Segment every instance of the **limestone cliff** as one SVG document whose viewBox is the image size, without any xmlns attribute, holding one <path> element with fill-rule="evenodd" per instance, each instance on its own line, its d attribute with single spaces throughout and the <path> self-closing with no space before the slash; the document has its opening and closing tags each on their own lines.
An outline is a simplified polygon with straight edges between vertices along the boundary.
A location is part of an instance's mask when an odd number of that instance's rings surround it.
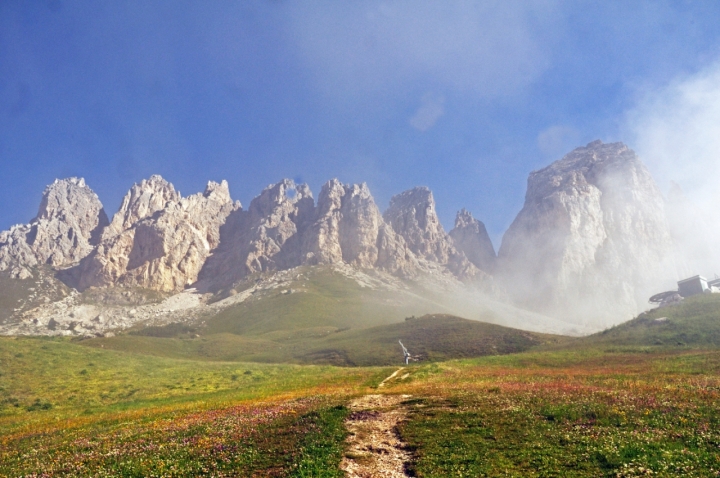
<svg viewBox="0 0 720 478">
<path fill-rule="evenodd" d="M 464 253 L 467 258 L 471 262 L 479 269 L 487 273 L 492 273 L 495 265 L 496 258 L 496 254 L 493 246 L 484 224 L 480 221 L 474 218 L 465 208 L 457 213 L 454 227 L 449 234 L 456 248 Z"/>
<path fill-rule="evenodd" d="M 178 291 L 195 282 L 202 267 L 211 251 L 219 245 L 221 227 L 231 212 L 240 209 L 239 203 L 233 203 L 226 180 L 219 183 L 209 182 L 204 192 L 183 198 L 177 193 L 172 185 L 158 175 L 133 186 L 124 199 L 122 205 L 103 235 L 101 242 L 96 249 L 81 265 L 79 288 L 112 286 L 141 287 L 164 291 Z"/>
<path fill-rule="evenodd" d="M 295 185 L 292 180 L 286 179 L 276 184 L 268 186 L 261 194 L 252 200 L 248 211 L 237 211 L 229 217 L 226 225 L 221 229 L 219 246 L 213 253 L 203 268 L 200 278 L 212 287 L 230 286 L 236 281 L 253 273 L 291 268 L 301 264 L 302 233 L 312 219 L 314 203 L 311 191 L 306 184 Z"/>
<path fill-rule="evenodd" d="M 312 225 L 307 229 L 304 239 L 303 259 L 306 264 L 344 263 L 363 268 L 379 268 L 404 277 L 414 277 L 420 270 L 417 258 L 402 238 L 384 220 L 366 184 L 343 185 L 336 178 L 324 185 L 319 197 Z"/>
<path fill-rule="evenodd" d="M 598 326 L 621 322 L 645 307 L 648 296 L 676 280 L 672 241 L 666 223 L 663 199 L 651 175 L 632 150 L 621 143 L 604 144 L 599 140 L 573 151 L 546 168 L 530 173 L 524 206 L 504 236 L 499 253 L 498 272 L 507 290 L 516 300 L 530 307 Z"/>
<path fill-rule="evenodd" d="M 252 201 L 247 212 L 231 200 L 227 183 L 210 182 L 204 192 L 183 198 L 168 181 L 157 175 L 134 185 L 125 196 L 119 209 L 109 223 L 96 196 L 78 179 L 58 181 L 47 190 L 37 218 L 28 226 L 17 226 L 1 235 L 0 264 L 17 276 L 26 276 L 31 268 L 43 262 L 65 270 L 58 276 L 67 284 L 82 290 L 94 287 L 138 287 L 174 293 L 197 282 L 200 288 L 224 289 L 253 273 L 284 270 L 301 265 L 344 264 L 363 269 L 375 268 L 408 278 L 431 274 L 467 279 L 488 278 L 455 247 L 438 220 L 432 194 L 427 188 L 418 188 L 394 197 L 384 218 L 365 184 L 343 184 L 335 178 L 324 185 L 316 206 L 308 185 L 285 180 L 268 187 Z M 476 244 L 467 243 L 469 252 Z"/>
<path fill-rule="evenodd" d="M 431 191 L 426 187 L 417 187 L 392 197 L 389 208 L 383 215 L 384 219 L 405 241 L 409 249 L 420 259 L 445 266 L 459 278 L 466 279 L 478 277 L 485 278 L 486 274 L 477 269 L 466 257 L 464 253 L 455 248 L 442 226 L 436 213 L 434 199 Z"/>
<path fill-rule="evenodd" d="M 56 268 L 63 268 L 75 264 L 89 254 L 98 240 L 103 229 L 108 223 L 108 219 L 96 194 L 87 186 L 83 178 L 70 178 L 56 181 L 45 189 L 37 216 L 29 224 L 14 226 L 10 230 L 0 233 L 0 270 L 8 270 L 13 277 L 26 278 L 31 276 L 31 268 L 43 264 L 48 264 Z"/>
</svg>

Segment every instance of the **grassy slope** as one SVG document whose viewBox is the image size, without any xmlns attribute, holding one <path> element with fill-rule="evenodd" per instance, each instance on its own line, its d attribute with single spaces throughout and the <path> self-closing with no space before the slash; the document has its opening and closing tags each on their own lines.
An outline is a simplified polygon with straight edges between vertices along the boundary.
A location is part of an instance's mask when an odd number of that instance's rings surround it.
<svg viewBox="0 0 720 478">
<path fill-rule="evenodd" d="M 657 346 L 672 346 L 715 347 L 720 346 L 720 294 L 710 294 L 691 297 L 685 300 L 679 305 L 653 310 L 640 314 L 637 318 L 582 340 L 583 344 L 597 344 Z M 664 319 L 659 321 L 655 319 Z"/>
<path fill-rule="evenodd" d="M 334 327 L 315 327 L 304 329 L 274 331 L 257 336 L 243 336 L 227 333 L 205 335 L 194 339 L 138 336 L 128 335 L 84 341 L 86 345 L 167 356 L 211 360 L 237 360 L 279 363 L 283 362 L 362 366 L 398 364 L 402 362 L 402 352 L 397 340 L 402 340 L 412 354 L 421 356 L 423 361 L 521 352 L 539 344 L 563 342 L 565 338 L 523 331 L 446 315 L 429 315 L 397 323 L 361 329 L 338 330 Z"/>
<path fill-rule="evenodd" d="M 607 352 L 595 347 L 551 352 L 535 352 L 424 366 L 411 371 L 410 377 L 387 384 L 388 392 L 412 394 L 410 419 L 401 426 L 401 434 L 414 452 L 413 472 L 419 477 L 449 476 L 586 477 L 690 476 L 695 477 L 718 476 L 720 433 L 720 352 L 696 350 L 657 351 L 653 353 Z"/>
<path fill-rule="evenodd" d="M 409 290 L 399 291 L 360 286 L 356 281 L 328 268 L 300 268 L 289 283 L 275 289 L 260 291 L 241 303 L 231 306 L 200 324 L 191 326 L 174 324 L 161 327 L 138 328 L 125 335 L 88 340 L 82 343 L 89 346 L 178 358 L 229 361 L 249 361 L 271 363 L 310 363 L 340 365 L 386 365 L 400 363 L 403 359 L 397 339 L 403 339 L 413 354 L 420 355 L 426 360 L 435 360 L 492 354 L 517 352 L 558 338 L 440 314 L 415 321 L 404 321 L 407 317 L 444 309 L 434 300 L 425 298 L 417 291 Z M 242 290 L 261 278 L 253 277 L 235 290 Z M 282 293 L 292 288 L 294 293 Z"/>
<path fill-rule="evenodd" d="M 320 467 L 337 467 L 344 431 L 340 425 L 345 412 L 340 405 L 347 394 L 376 384 L 390 373 L 389 369 L 338 368 L 322 366 L 270 365 L 180 360 L 84 347 L 66 339 L 0 338 L 0 476 L 13 476 L 42 471 L 51 476 L 228 476 L 259 474 L 263 476 L 286 476 L 288 470 L 304 470 L 310 473 Z"/>
<path fill-rule="evenodd" d="M 437 310 L 439 306 L 422 298 L 412 297 L 394 291 L 361 287 L 353 280 L 327 269 L 317 269 L 304 273 L 312 275 L 312 279 L 292 282 L 288 288 L 297 289 L 297 293 L 285 294 L 279 289 L 261 292 L 257 296 L 223 311 L 207 322 L 205 333 L 210 334 L 226 332 L 254 336 L 281 330 L 286 331 L 319 327 L 362 328 L 402 321 L 407 316 L 424 314 L 431 310 Z"/>
<path fill-rule="evenodd" d="M 215 362 L 183 360 L 84 347 L 65 339 L 13 338 L 0 338 L 0 414 L 6 425 L 16 420 L 20 423 L 34 417 L 26 411 L 38 400 L 42 403 L 49 403 L 54 414 L 94 413 L 100 411 L 174 403 L 178 397 L 202 400 L 217 399 L 222 400 L 224 396 L 261 398 L 295 390 L 317 387 L 330 387 L 343 383 L 351 384 L 364 381 L 375 372 L 364 369 L 338 369 L 327 366 L 269 365 L 229 362 Z"/>
<path fill-rule="evenodd" d="M 719 343 L 720 297 L 702 295 L 676 307 L 652 311 L 604 333 L 544 350 L 450 362 L 416 364 L 385 386 L 385 393 L 412 393 L 410 420 L 403 424 L 400 432 L 415 454 L 414 471 L 418 477 L 441 476 L 646 476 L 717 476 L 720 469 L 720 352 L 714 349 Z M 376 392 L 369 388 L 391 372 L 389 368 L 341 369 L 317 366 L 271 365 L 183 360 L 78 346 L 67 339 L 0 339 L 0 474 L 15 475 L 52 468 L 57 476 L 111 475 L 116 476 L 223 476 L 228 475 L 317 476 L 316 470 L 328 470 L 334 477 L 343 435 L 338 422 L 346 412 L 340 405 L 348 395 Z M 189 340 L 134 336 L 116 337 L 128 351 L 167 346 L 163 354 L 192 354 L 215 359 L 248 350 L 297 358 L 293 343 L 312 342 L 322 350 L 343 349 L 358 357 L 380 355 L 401 337 L 415 354 L 422 351 L 420 343 L 441 344 L 441 351 L 466 354 L 465 345 L 484 347 L 483 341 L 462 342 L 480 325 L 484 337 L 495 335 L 511 348 L 529 337 L 502 335 L 508 330 L 450 317 L 429 317 L 379 327 L 339 332 L 333 327 L 290 328 L 241 336 L 225 332 Z M 281 352 L 264 350 L 273 343 Z M 99 347 L 117 342 L 92 342 Z"/>
<path fill-rule="evenodd" d="M 565 340 L 560 337 L 527 332 L 491 324 L 468 320 L 448 315 L 432 314 L 404 321 L 400 323 L 360 330 L 353 330 L 329 335 L 318 342 L 307 352 L 298 358 L 310 362 L 323 362 L 352 365 L 388 365 L 400 363 L 402 355 L 398 340 L 402 340 L 413 355 L 420 357 L 422 361 L 438 361 L 452 358 L 471 357 L 512 353 L 523 351 L 540 344 Z"/>
<path fill-rule="evenodd" d="M 336 369 L 331 367 L 194 362 L 89 349 L 65 340 L 1 339 L 0 348 L 2 396 L 22 397 L 20 407 L 6 401 L 0 413 L 0 474 L 15 476 L 33 471 L 50 471 L 49 476 L 252 476 L 336 476 L 344 435 L 340 423 L 347 411 L 340 405 L 353 394 L 378 393 L 373 387 L 393 368 Z M 411 393 L 410 417 L 400 430 L 415 455 L 414 470 L 418 477 L 439 476 L 642 476 L 650 468 L 655 476 L 714 476 L 720 465 L 717 452 L 720 441 L 720 351 L 657 349 L 653 352 L 609 352 L 604 347 L 581 347 L 573 349 L 529 352 L 456 361 L 412 365 L 383 388 L 384 393 Z M 112 387 L 123 389 L 127 384 L 139 389 L 132 395 L 112 393 Z M 50 409 L 32 408 L 36 396 L 53 404 Z M 76 388 L 77 398 L 70 400 L 67 394 Z"/>
</svg>

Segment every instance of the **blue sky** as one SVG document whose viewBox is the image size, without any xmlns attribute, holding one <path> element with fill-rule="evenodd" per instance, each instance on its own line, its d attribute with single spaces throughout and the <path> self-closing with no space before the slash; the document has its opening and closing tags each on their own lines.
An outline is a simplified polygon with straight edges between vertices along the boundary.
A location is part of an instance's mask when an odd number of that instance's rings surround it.
<svg viewBox="0 0 720 478">
<path fill-rule="evenodd" d="M 97 193 L 112 216 L 129 186 L 154 173 L 163 175 L 185 195 L 201 191 L 208 180 L 228 179 L 232 195 L 246 206 L 264 187 L 285 177 L 308 183 L 317 197 L 322 183 L 335 176 L 344 182 L 367 182 L 382 210 L 392 195 L 419 184 L 433 189 L 442 223 L 451 229 L 456 210 L 465 207 L 486 224 L 497 249 L 502 234 L 522 206 L 528 173 L 593 140 L 623 141 L 636 148 L 660 179 L 672 178 L 677 158 L 698 133 L 690 130 L 659 151 L 655 138 L 676 130 L 671 121 L 679 110 L 691 116 L 697 111 L 677 92 L 700 81 L 711 99 L 720 98 L 720 75 L 712 76 L 720 56 L 720 1 L 484 2 L 361 1 L 355 2 L 228 1 L 198 2 L 169 1 L 105 2 L 59 0 L 1 1 L 0 13 L 0 229 L 33 218 L 44 186 L 59 177 L 82 176 Z M 716 117 L 713 110 L 696 120 L 702 126 Z M 701 151 L 683 161 L 716 154 L 714 149 Z M 692 186 L 691 172 L 677 175 Z"/>
</svg>

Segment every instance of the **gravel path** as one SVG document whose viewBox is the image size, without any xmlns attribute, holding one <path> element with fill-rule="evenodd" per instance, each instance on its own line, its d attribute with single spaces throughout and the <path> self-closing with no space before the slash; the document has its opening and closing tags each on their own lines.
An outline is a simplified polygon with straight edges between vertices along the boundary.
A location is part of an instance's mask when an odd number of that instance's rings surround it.
<svg viewBox="0 0 720 478">
<path fill-rule="evenodd" d="M 401 403 L 411 397 L 408 395 L 367 395 L 350 402 L 352 412 L 346 422 L 346 426 L 350 434 L 347 440 L 348 448 L 340 468 L 345 471 L 349 478 L 373 478 L 377 477 L 400 478 L 409 477 L 405 470 L 405 466 L 411 459 L 410 453 L 406 451 L 404 442 L 400 439 L 397 428 L 398 424 L 407 417 L 407 409 Z"/>
</svg>

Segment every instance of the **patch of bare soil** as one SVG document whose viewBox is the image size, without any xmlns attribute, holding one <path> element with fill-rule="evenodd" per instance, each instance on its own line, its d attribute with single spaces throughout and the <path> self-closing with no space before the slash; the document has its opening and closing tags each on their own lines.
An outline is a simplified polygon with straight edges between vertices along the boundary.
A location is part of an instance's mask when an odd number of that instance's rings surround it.
<svg viewBox="0 0 720 478">
<path fill-rule="evenodd" d="M 340 468 L 345 471 L 349 478 L 364 478 L 379 477 L 398 478 L 409 477 L 405 470 L 407 464 L 411 458 L 399 436 L 397 427 L 400 422 L 406 418 L 407 410 L 401 403 L 411 397 L 408 395 L 367 395 L 350 402 L 351 413 L 346 422 L 346 426 L 350 434 L 347 440 L 348 448 Z"/>
</svg>

